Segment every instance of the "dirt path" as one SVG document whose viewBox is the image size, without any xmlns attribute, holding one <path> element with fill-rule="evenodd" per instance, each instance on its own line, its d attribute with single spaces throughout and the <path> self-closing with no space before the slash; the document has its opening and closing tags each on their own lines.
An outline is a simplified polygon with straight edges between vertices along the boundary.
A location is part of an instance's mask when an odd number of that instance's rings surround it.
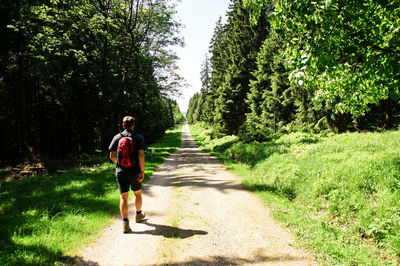
<svg viewBox="0 0 400 266">
<path fill-rule="evenodd" d="M 262 265 L 266 264 L 289 265 L 317 265 L 312 257 L 304 251 L 295 248 L 293 237 L 271 218 L 268 210 L 258 197 L 244 190 L 238 178 L 227 172 L 218 160 L 199 150 L 185 125 L 183 129 L 181 147 L 162 164 L 143 189 L 143 208 L 148 218 L 142 223 L 130 225 L 135 233 L 123 235 L 120 219 L 104 230 L 102 236 L 94 243 L 81 252 L 82 260 L 81 265 L 206 265 L 210 264 L 221 265 Z M 134 203 L 129 204 L 131 221 L 134 221 Z"/>
</svg>

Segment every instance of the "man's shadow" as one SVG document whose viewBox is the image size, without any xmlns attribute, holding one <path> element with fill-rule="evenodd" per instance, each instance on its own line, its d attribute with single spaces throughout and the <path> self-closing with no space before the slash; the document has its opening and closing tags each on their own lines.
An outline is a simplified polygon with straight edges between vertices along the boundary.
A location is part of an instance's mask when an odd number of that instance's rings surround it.
<svg viewBox="0 0 400 266">
<path fill-rule="evenodd" d="M 131 233 L 136 234 L 145 234 L 158 235 L 163 236 L 167 238 L 172 238 L 183 239 L 191 237 L 195 235 L 204 235 L 208 234 L 208 232 L 201 230 L 181 229 L 181 228 L 165 225 L 161 225 L 148 222 L 148 219 L 146 219 L 141 221 L 141 223 L 142 223 L 155 228 L 153 230 L 139 231 L 135 231 Z"/>
</svg>

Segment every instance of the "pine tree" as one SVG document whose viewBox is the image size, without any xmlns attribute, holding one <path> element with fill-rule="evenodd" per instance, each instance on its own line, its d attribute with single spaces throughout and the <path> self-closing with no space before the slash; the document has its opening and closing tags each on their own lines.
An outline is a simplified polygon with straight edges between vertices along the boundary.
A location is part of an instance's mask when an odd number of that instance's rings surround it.
<svg viewBox="0 0 400 266">
<path fill-rule="evenodd" d="M 190 98 L 189 102 L 189 105 L 186 117 L 187 123 L 192 124 L 195 122 L 196 122 L 194 118 L 195 113 L 198 106 L 198 100 L 200 97 L 200 93 L 196 93 Z"/>
<path fill-rule="evenodd" d="M 211 97 L 211 70 L 210 61 L 208 57 L 208 53 L 207 55 L 206 53 L 204 61 L 202 65 L 202 69 L 200 73 L 201 77 L 201 82 L 202 86 L 201 91 L 201 97 L 199 100 L 199 107 L 201 113 L 199 116 L 199 121 L 203 121 L 208 123 L 212 123 L 213 119 L 213 111 L 214 113 L 213 105 L 211 105 L 212 101 L 207 101 L 208 98 Z"/>
<path fill-rule="evenodd" d="M 205 54 L 205 58 L 203 62 L 201 72 L 200 71 L 201 77 L 201 81 L 202 87 L 201 91 L 207 93 L 209 92 L 210 87 L 211 69 L 210 63 L 209 61 L 208 54 Z"/>
<path fill-rule="evenodd" d="M 237 134 L 241 125 L 244 123 L 249 108 L 245 100 L 249 91 L 249 82 L 251 78 L 251 73 L 256 67 L 256 56 L 266 36 L 267 21 L 261 18 L 256 26 L 250 22 L 250 15 L 249 10 L 244 7 L 241 0 L 233 0 L 228 13 L 228 22 L 226 26 L 226 31 L 221 42 L 225 43 L 225 50 L 226 55 L 223 59 L 227 61 L 223 64 L 228 66 L 224 74 L 223 83 L 218 86 L 218 97 L 216 101 L 216 113 L 215 118 L 219 126 L 219 130 L 226 134 Z"/>
<path fill-rule="evenodd" d="M 222 25 L 222 19 L 220 16 L 216 23 L 213 36 L 211 40 L 209 49 L 211 56 L 209 60 L 210 75 L 209 88 L 208 92 L 205 96 L 204 111 L 204 117 L 206 122 L 210 123 L 214 123 L 216 102 L 219 93 L 218 88 L 222 85 L 226 68 L 227 68 L 227 60 L 225 59 L 227 55 L 226 50 L 226 42 L 224 42 L 223 37 L 226 32 L 226 25 Z"/>
<path fill-rule="evenodd" d="M 250 106 L 251 110 L 247 115 L 246 123 L 242 129 L 241 137 L 248 140 L 254 139 L 260 141 L 268 140 L 272 135 L 282 130 L 284 126 L 293 121 L 295 112 L 294 101 L 294 95 L 290 86 L 289 87 L 288 71 L 285 67 L 282 55 L 283 53 L 283 42 L 279 35 L 275 32 L 271 31 L 269 37 L 265 41 L 257 57 L 257 65 L 258 69 L 254 72 L 254 79 L 251 83 L 251 87 L 247 102 Z"/>
<path fill-rule="evenodd" d="M 197 103 L 195 104 L 195 108 L 193 112 L 193 123 L 194 123 L 202 121 L 203 114 L 204 96 L 201 92 L 199 93 L 198 94 Z"/>
</svg>

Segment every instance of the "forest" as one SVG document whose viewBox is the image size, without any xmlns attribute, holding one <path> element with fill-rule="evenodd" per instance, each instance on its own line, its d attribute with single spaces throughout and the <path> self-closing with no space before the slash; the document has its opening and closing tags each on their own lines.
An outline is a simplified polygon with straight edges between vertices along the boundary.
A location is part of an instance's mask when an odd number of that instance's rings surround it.
<svg viewBox="0 0 400 266">
<path fill-rule="evenodd" d="M 227 20 L 224 24 L 221 19 L 216 23 L 213 36 L 210 41 L 209 52 L 205 56 L 201 71 L 202 89 L 191 98 L 187 115 L 187 122 L 192 123 L 202 122 L 213 128 L 213 137 L 217 138 L 226 135 L 236 135 L 245 142 L 257 141 L 261 142 L 275 139 L 285 133 L 302 131 L 316 133 L 325 131 L 340 132 L 362 132 L 398 128 L 400 112 L 400 6 L 398 1 L 346 1 L 342 0 L 330 1 L 305 1 L 232 0 L 227 15 Z"/>
<path fill-rule="evenodd" d="M 165 130 L 184 118 L 172 96 L 178 94 L 183 79 L 177 73 L 176 56 L 169 47 L 176 45 L 183 46 L 183 41 L 179 34 L 180 24 L 176 19 L 174 5 L 171 1 L 140 0 L 136 1 L 104 0 L 75 0 L 71 1 L 49 0 L 5 0 L 0 2 L 0 108 L 0 164 L 11 164 L 40 157 L 55 158 L 64 158 L 75 154 L 92 153 L 97 150 L 106 150 L 113 135 L 121 129 L 122 116 L 132 115 L 137 119 L 136 130 L 146 136 L 146 142 L 150 143 L 164 134 Z"/>
</svg>

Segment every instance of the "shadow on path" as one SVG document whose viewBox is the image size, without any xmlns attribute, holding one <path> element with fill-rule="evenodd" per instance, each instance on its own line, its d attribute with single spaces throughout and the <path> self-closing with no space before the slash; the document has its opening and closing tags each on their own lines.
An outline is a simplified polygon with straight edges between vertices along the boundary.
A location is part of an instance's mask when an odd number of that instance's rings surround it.
<svg viewBox="0 0 400 266">
<path fill-rule="evenodd" d="M 147 218 L 140 223 L 142 223 L 155 228 L 153 230 L 139 231 L 135 231 L 131 233 L 134 234 L 146 234 L 157 235 L 162 236 L 166 238 L 170 238 L 183 239 L 191 237 L 195 235 L 204 235 L 208 234 L 208 232 L 201 230 L 182 229 L 177 227 L 165 225 L 156 224 L 148 222 Z"/>
<path fill-rule="evenodd" d="M 206 188 L 213 188 L 225 192 L 232 190 L 246 190 L 239 180 L 232 180 L 217 176 L 223 173 L 225 174 L 226 168 L 219 160 L 196 148 L 181 148 L 166 159 L 164 164 L 160 167 L 149 183 L 144 186 L 147 195 L 151 197 L 154 196 L 150 189 L 147 189 L 146 186 L 181 187 Z"/>
<path fill-rule="evenodd" d="M 78 257 L 74 258 L 76 259 L 76 263 L 72 265 L 77 266 L 98 266 L 101 265 L 96 262 L 90 261 L 86 261 L 82 259 L 84 258 Z"/>
<path fill-rule="evenodd" d="M 299 258 L 288 255 L 284 256 L 268 256 L 264 255 L 261 249 L 256 251 L 254 255 L 250 258 L 233 257 L 219 256 L 211 256 L 207 259 L 203 258 L 192 258 L 191 260 L 171 263 L 166 264 L 171 266 L 186 265 L 247 265 L 264 263 L 271 264 L 269 263 L 276 264 L 282 263 L 286 264 L 291 263 L 295 264 Z M 165 264 L 153 264 L 153 266 L 160 266 Z"/>
</svg>

